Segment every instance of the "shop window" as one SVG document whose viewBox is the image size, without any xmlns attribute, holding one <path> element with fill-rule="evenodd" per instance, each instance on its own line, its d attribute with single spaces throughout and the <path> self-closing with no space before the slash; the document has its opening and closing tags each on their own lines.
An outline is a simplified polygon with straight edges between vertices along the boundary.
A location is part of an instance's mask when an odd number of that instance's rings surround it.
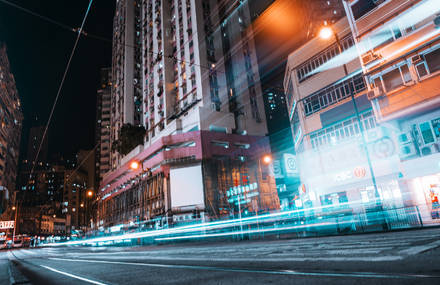
<svg viewBox="0 0 440 285">
<path fill-rule="evenodd" d="M 434 133 L 438 140 L 439 138 L 440 140 L 440 118 L 437 118 L 431 121 L 431 122 L 434 132 Z"/>
<path fill-rule="evenodd" d="M 434 142 L 435 140 L 432 130 L 430 122 L 426 122 L 419 124 L 420 131 L 423 139 L 424 144 L 429 144 Z"/>
</svg>

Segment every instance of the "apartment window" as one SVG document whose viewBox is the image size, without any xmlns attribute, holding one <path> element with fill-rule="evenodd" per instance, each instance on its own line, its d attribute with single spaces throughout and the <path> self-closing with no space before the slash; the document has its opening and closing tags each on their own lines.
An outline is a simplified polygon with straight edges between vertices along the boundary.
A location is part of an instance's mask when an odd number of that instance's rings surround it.
<svg viewBox="0 0 440 285">
<path fill-rule="evenodd" d="M 330 47 L 318 54 L 314 56 L 302 64 L 297 68 L 297 75 L 299 82 L 301 82 L 312 76 L 311 72 L 316 69 L 323 64 L 339 54 L 339 52 L 336 42 L 330 46 Z M 353 37 L 350 35 L 341 40 L 342 49 L 343 51 L 348 49 L 354 45 Z"/>
<path fill-rule="evenodd" d="M 436 72 L 440 70 L 440 48 L 437 48 L 437 49 L 431 52 L 424 55 L 426 63 L 430 73 L 432 73 Z"/>
<path fill-rule="evenodd" d="M 389 92 L 398 88 L 411 81 L 412 81 L 408 65 L 405 61 L 398 66 L 393 68 L 394 69 L 384 71 L 380 75 L 372 77 L 371 82 L 382 91 Z"/>
<path fill-rule="evenodd" d="M 377 7 L 378 3 L 384 2 L 384 0 L 358 0 L 351 5 L 351 7 L 354 19 L 357 20 Z"/>
<path fill-rule="evenodd" d="M 320 90 L 317 92 L 305 98 L 303 102 L 306 116 L 308 116 L 319 111 L 344 99 L 352 95 L 353 94 L 358 93 L 366 89 L 366 85 L 363 78 L 362 74 L 358 74 L 338 84 L 335 84 Z"/>
<path fill-rule="evenodd" d="M 356 117 L 351 117 L 353 118 L 348 119 L 341 123 L 336 124 L 320 130 L 311 134 L 310 133 L 310 137 L 312 148 L 316 149 L 322 146 L 327 145 L 331 145 L 335 144 L 340 141 L 345 140 L 352 137 L 360 135 L 360 130 L 359 123 Z M 368 111 L 360 115 L 360 119 L 362 126 L 365 131 L 375 128 L 377 125 L 375 118 L 372 111 Z"/>
</svg>

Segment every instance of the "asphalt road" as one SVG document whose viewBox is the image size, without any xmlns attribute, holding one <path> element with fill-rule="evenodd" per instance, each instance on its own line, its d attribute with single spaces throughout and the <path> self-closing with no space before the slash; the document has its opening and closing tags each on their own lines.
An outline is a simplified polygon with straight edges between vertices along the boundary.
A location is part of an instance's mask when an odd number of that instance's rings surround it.
<svg viewBox="0 0 440 285">
<path fill-rule="evenodd" d="M 72 247 L 21 249 L 0 252 L 0 283 L 33 284 L 253 284 L 427 284 L 440 284 L 440 228 L 374 234 L 267 241 L 257 241 L 202 243 L 185 243 L 143 247 Z"/>
</svg>

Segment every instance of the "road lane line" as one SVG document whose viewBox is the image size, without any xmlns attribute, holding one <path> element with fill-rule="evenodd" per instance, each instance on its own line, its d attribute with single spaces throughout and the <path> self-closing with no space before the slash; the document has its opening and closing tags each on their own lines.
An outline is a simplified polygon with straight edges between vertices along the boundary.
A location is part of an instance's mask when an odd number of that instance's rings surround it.
<svg viewBox="0 0 440 285">
<path fill-rule="evenodd" d="M 343 272 L 339 273 L 333 272 L 304 272 L 292 270 L 260 270 L 254 269 L 232 268 L 209 266 L 185 265 L 178 265 L 146 263 L 125 262 L 115 261 L 92 260 L 80 259 L 50 258 L 52 260 L 76 262 L 111 264 L 143 266 L 152 267 L 185 269 L 218 271 L 229 272 L 252 273 L 279 275 L 315 276 L 362 278 L 391 279 L 404 279 L 427 278 L 440 278 L 440 276 L 425 275 L 417 274 L 391 274 L 385 273 L 363 272 Z"/>
<path fill-rule="evenodd" d="M 431 243 L 423 245 L 417 246 L 415 246 L 402 250 L 399 251 L 400 254 L 411 255 L 415 255 L 432 249 L 436 248 L 440 246 L 440 240 L 438 240 Z"/>
<path fill-rule="evenodd" d="M 48 266 L 40 265 L 42 267 L 54 272 L 67 276 L 72 278 L 81 280 L 92 284 L 101 285 L 107 285 L 107 284 L 92 280 L 82 277 L 65 272 L 52 268 Z"/>
</svg>

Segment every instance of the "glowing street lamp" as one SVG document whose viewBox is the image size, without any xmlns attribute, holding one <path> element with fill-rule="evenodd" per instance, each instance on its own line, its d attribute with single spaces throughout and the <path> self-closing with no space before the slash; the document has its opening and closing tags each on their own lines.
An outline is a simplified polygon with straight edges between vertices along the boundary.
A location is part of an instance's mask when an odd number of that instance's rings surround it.
<svg viewBox="0 0 440 285">
<path fill-rule="evenodd" d="M 130 164 L 130 169 L 134 170 L 138 170 L 140 167 L 140 163 L 137 161 L 132 161 Z"/>
<path fill-rule="evenodd" d="M 272 162 L 272 158 L 271 155 L 265 155 L 263 158 L 263 163 L 267 165 L 271 163 Z"/>
<path fill-rule="evenodd" d="M 328 39 L 334 34 L 333 29 L 327 26 L 324 27 L 320 30 L 319 37 L 326 40 Z"/>
<path fill-rule="evenodd" d="M 91 190 L 87 191 L 87 195 L 88 197 L 92 197 L 93 196 L 93 192 L 94 191 Z"/>
</svg>

